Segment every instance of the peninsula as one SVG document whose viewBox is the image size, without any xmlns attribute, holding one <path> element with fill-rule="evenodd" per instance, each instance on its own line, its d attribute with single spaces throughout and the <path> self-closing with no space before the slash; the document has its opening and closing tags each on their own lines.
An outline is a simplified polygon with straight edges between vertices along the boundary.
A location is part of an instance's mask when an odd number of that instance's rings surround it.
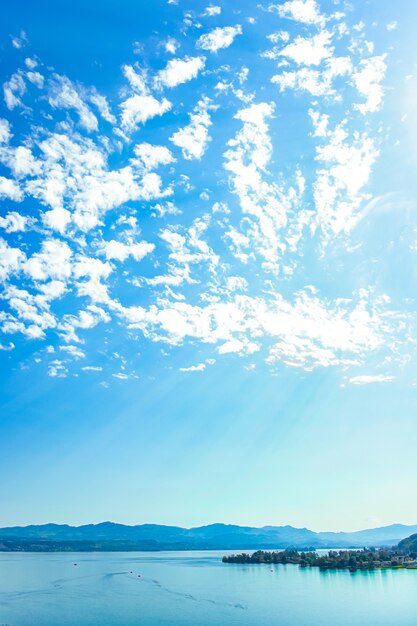
<svg viewBox="0 0 417 626">
<path fill-rule="evenodd" d="M 221 560 L 225 563 L 252 564 L 295 564 L 301 567 L 317 567 L 323 570 L 338 570 L 342 569 L 350 571 L 384 569 L 417 569 L 417 533 L 400 542 L 397 546 L 390 548 L 365 548 L 358 550 L 331 550 L 326 554 L 320 554 L 314 551 L 300 551 L 293 549 L 289 549 L 281 551 L 268 551 L 258 550 L 252 554 L 244 553 L 225 556 Z"/>
</svg>

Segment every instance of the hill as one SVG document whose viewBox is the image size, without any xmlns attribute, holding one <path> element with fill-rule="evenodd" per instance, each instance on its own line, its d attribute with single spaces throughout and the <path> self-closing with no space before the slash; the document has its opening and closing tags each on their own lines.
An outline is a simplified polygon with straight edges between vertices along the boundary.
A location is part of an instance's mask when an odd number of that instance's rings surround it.
<svg viewBox="0 0 417 626">
<path fill-rule="evenodd" d="M 416 533 L 399 542 L 398 547 L 399 550 L 405 553 L 413 553 L 417 555 L 417 533 Z"/>
<path fill-rule="evenodd" d="M 41 549 L 62 550 L 86 549 L 93 550 L 161 550 L 184 549 L 252 549 L 323 548 L 356 548 L 397 544 L 402 540 L 417 532 L 417 526 L 395 525 L 350 533 L 342 532 L 321 532 L 317 533 L 306 528 L 297 528 L 290 526 L 265 526 L 260 528 L 254 527 L 220 524 L 215 524 L 187 529 L 182 527 L 147 524 L 131 526 L 109 522 L 79 526 L 52 524 L 0 528 L 0 550 L 24 550 L 33 551 Z"/>
</svg>

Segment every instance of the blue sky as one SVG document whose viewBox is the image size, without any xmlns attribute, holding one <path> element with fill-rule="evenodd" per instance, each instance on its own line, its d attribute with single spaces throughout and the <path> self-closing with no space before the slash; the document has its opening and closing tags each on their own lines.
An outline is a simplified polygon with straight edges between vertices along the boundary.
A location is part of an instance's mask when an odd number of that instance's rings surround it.
<svg viewBox="0 0 417 626">
<path fill-rule="evenodd" d="M 352 529 L 395 522 L 416 523 L 417 506 L 410 496 L 417 488 L 416 436 L 416 259 L 417 253 L 416 182 L 416 51 L 412 29 L 417 11 L 406 2 L 292 0 L 274 3 L 178 2 L 31 3 L 20 0 L 4 9 L 0 29 L 0 60 L 3 94 L 0 104 L 0 355 L 2 374 L 0 393 L 0 478 L 2 494 L 1 525 L 47 522 L 86 523 L 108 519 L 128 523 L 148 522 L 191 525 L 220 521 L 255 525 L 288 523 L 318 529 Z"/>
</svg>

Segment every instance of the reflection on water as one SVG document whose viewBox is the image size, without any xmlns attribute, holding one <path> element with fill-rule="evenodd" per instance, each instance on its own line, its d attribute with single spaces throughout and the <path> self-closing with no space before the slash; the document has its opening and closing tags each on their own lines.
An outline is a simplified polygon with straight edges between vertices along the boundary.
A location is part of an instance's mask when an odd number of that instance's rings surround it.
<svg viewBox="0 0 417 626">
<path fill-rule="evenodd" d="M 0 625 L 25 626 L 236 626 L 417 626 L 417 571 L 375 571 L 371 572 L 321 571 L 314 569 L 303 569 L 290 565 L 228 565 L 221 562 L 222 552 L 162 552 L 158 553 L 50 553 L 38 554 L 0 553 Z"/>
</svg>

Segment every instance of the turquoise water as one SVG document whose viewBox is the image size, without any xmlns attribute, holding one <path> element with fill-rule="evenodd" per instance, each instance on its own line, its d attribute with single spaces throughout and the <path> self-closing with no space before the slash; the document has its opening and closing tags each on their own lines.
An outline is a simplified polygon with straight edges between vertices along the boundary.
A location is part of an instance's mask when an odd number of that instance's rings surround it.
<svg viewBox="0 0 417 626">
<path fill-rule="evenodd" d="M 304 570 L 292 565 L 262 566 L 225 565 L 221 563 L 222 552 L 166 552 L 162 553 L 134 553 L 34 554 L 0 553 L 0 625 L 19 626 L 206 626 L 417 626 L 417 571 L 379 571 L 366 573 L 332 572 L 321 573 L 318 569 Z"/>
</svg>

